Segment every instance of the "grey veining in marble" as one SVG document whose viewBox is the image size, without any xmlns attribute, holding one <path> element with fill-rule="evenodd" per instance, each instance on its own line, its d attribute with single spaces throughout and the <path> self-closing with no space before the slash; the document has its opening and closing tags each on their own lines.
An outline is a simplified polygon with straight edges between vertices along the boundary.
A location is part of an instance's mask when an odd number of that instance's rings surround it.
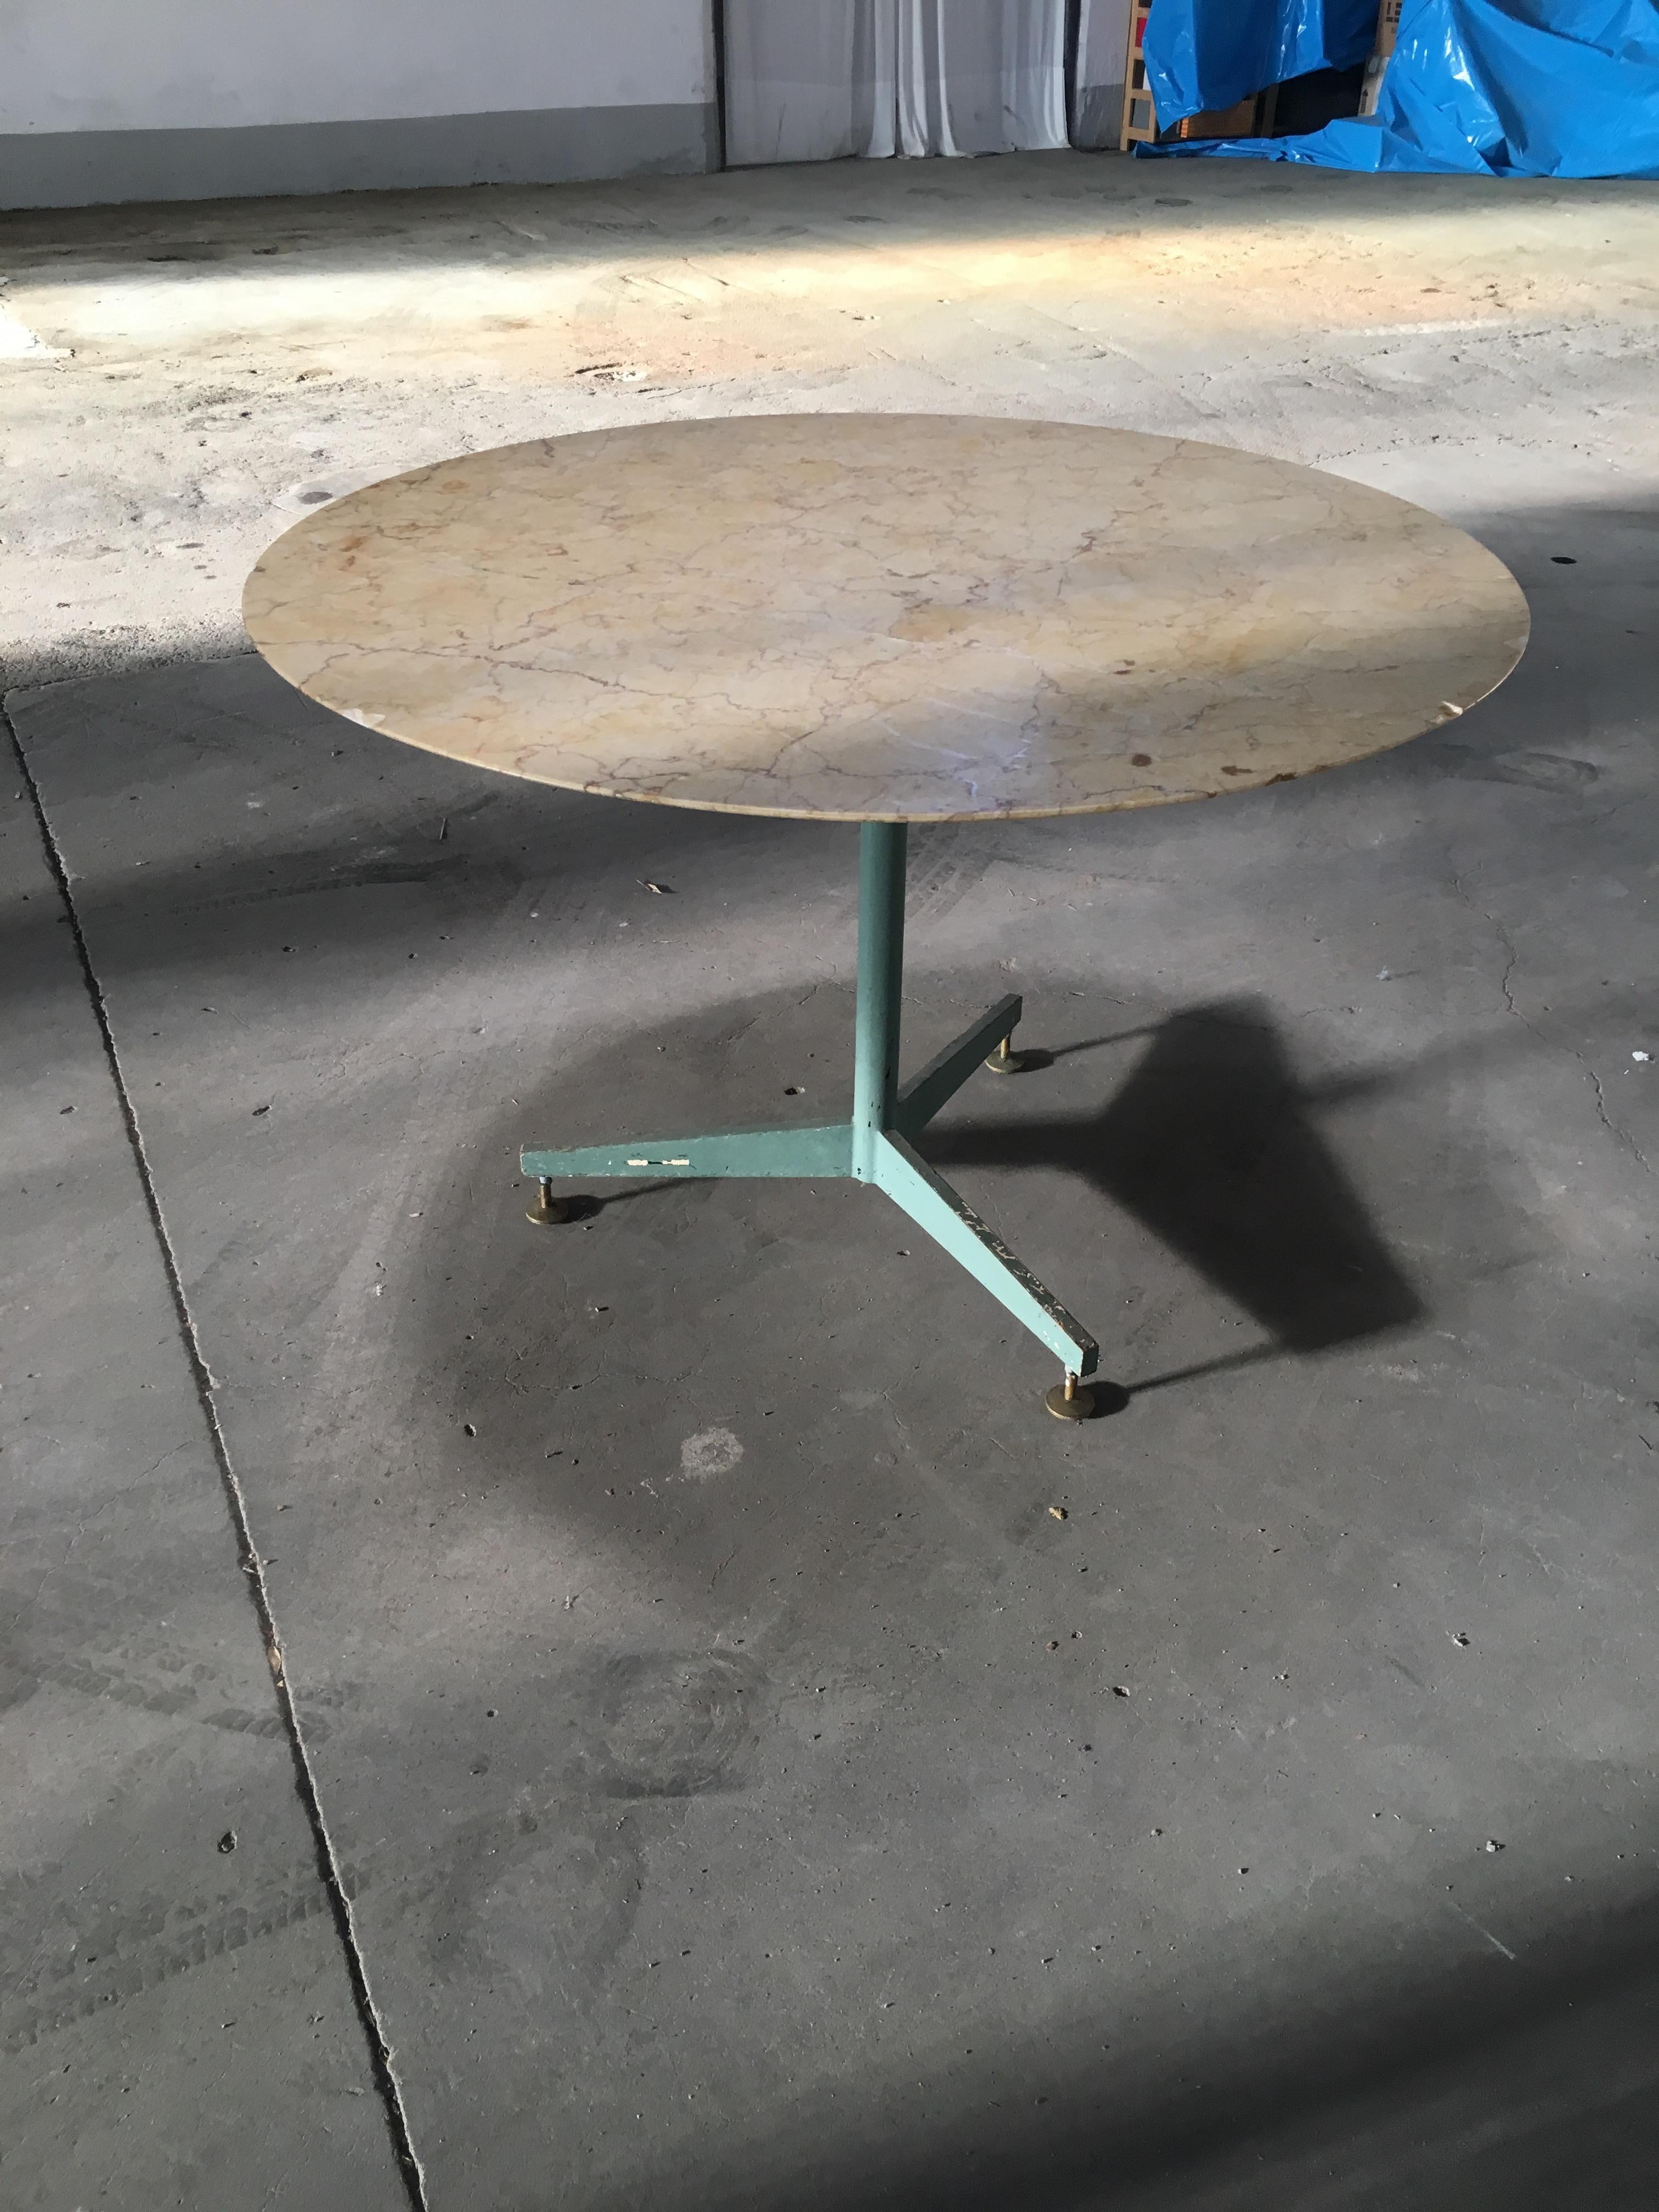
<svg viewBox="0 0 1659 2212">
<path fill-rule="evenodd" d="M 267 550 L 247 580 L 244 617 L 259 651 L 306 695 L 386 735 L 480 766 L 594 793 L 717 810 L 818 818 L 943 820 L 1057 815 L 1173 802 L 1281 781 L 1382 750 L 1453 719 L 1503 681 L 1525 648 L 1528 611 L 1508 569 L 1466 534 L 1422 508 L 1329 474 L 1226 447 L 1060 422 L 970 417 L 809 414 L 645 425 L 484 451 L 370 486 L 313 514 Z"/>
</svg>

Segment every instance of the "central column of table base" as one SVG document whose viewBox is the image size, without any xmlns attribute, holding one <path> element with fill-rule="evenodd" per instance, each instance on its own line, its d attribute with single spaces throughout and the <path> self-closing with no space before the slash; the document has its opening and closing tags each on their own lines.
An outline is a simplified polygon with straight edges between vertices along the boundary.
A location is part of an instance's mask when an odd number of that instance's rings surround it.
<svg viewBox="0 0 1659 2212">
<path fill-rule="evenodd" d="M 904 823 L 873 823 L 863 825 L 860 840 L 860 906 L 853 1117 L 854 1175 L 862 1181 L 877 1181 L 877 1147 L 892 1118 L 896 1098 L 902 1000 L 904 898 L 908 832 Z"/>
<path fill-rule="evenodd" d="M 1006 1046 L 1023 1009 L 1018 995 L 1006 998 L 906 1085 L 898 1085 L 906 833 L 903 823 L 872 823 L 861 833 L 859 964 L 853 1113 L 848 1123 L 605 1145 L 565 1150 L 525 1150 L 521 1171 L 540 1182 L 542 1197 L 531 1218 L 550 1224 L 567 1217 L 568 1205 L 552 1191 L 553 1182 L 568 1179 L 841 1177 L 875 1184 L 1062 1361 L 1066 1382 L 1048 1396 L 1051 1410 L 1076 1416 L 1090 1410 L 1089 1394 L 1079 1386 L 1097 1370 L 1098 1346 L 1062 1305 L 914 1149 L 912 1140 L 982 1063 L 1011 1073 L 1021 1064 Z"/>
</svg>

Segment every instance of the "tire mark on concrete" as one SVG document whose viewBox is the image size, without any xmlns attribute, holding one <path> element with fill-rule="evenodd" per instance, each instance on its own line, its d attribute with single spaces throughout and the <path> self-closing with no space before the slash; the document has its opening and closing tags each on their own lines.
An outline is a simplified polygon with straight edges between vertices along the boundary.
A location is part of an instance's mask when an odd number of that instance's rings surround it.
<svg viewBox="0 0 1659 2212">
<path fill-rule="evenodd" d="M 44 1949 L 56 1954 L 40 1965 L 9 1958 L 0 1998 L 0 2053 L 14 2055 L 102 2011 L 161 1986 L 173 1978 L 332 1911 L 331 1899 L 316 1874 L 302 1869 L 258 1882 L 244 1899 L 179 1903 L 153 1894 L 125 1909 L 113 1924 L 97 1915 L 76 1918 L 61 1898 L 45 1906 L 37 1891 L 54 1875 L 51 1869 L 0 1879 L 0 1922 L 33 1931 L 35 1958 Z"/>
</svg>

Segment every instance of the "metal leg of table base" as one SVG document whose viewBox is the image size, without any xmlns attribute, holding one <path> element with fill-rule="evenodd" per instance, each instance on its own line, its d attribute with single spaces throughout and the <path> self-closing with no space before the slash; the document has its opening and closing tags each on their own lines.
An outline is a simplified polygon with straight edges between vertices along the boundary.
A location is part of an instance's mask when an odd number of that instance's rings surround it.
<svg viewBox="0 0 1659 2212">
<path fill-rule="evenodd" d="M 859 966 L 853 1114 L 849 1123 L 523 1152 L 520 1169 L 541 1185 L 530 1219 L 548 1225 L 568 1218 L 568 1204 L 551 1188 L 562 1179 L 842 1177 L 876 1185 L 1061 1360 L 1066 1381 L 1047 1395 L 1048 1407 L 1063 1419 L 1084 1419 L 1094 1407 L 1085 1383 L 1098 1369 L 1098 1345 L 1000 1238 L 914 1151 L 911 1141 L 981 1064 L 1011 1073 L 1023 1064 L 1008 1047 L 1023 1008 L 1018 995 L 1004 999 L 906 1085 L 898 1085 L 906 830 L 902 823 L 864 824 L 861 835 Z"/>
</svg>

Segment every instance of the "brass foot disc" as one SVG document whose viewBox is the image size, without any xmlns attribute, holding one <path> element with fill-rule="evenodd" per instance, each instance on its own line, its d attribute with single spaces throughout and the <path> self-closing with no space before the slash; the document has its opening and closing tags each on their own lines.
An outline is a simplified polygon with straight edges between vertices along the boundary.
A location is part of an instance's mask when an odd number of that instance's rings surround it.
<svg viewBox="0 0 1659 2212">
<path fill-rule="evenodd" d="M 535 1203 L 527 1212 L 526 1218 L 532 1224 L 540 1226 L 561 1225 L 567 1223 L 570 1217 L 570 1201 L 565 1197 L 552 1194 L 544 1190 L 539 1194 Z"/>
<path fill-rule="evenodd" d="M 990 1072 L 1006 1075 L 1016 1074 L 1024 1072 L 1027 1065 L 1027 1056 L 1023 1053 L 999 1053 L 987 1058 L 983 1065 Z"/>
<path fill-rule="evenodd" d="M 1091 1417 L 1095 1409 L 1094 1393 L 1085 1385 L 1073 1385 L 1069 1395 L 1066 1384 L 1055 1385 L 1047 1392 L 1044 1401 L 1048 1411 L 1055 1417 L 1065 1420 L 1081 1421 Z"/>
</svg>

